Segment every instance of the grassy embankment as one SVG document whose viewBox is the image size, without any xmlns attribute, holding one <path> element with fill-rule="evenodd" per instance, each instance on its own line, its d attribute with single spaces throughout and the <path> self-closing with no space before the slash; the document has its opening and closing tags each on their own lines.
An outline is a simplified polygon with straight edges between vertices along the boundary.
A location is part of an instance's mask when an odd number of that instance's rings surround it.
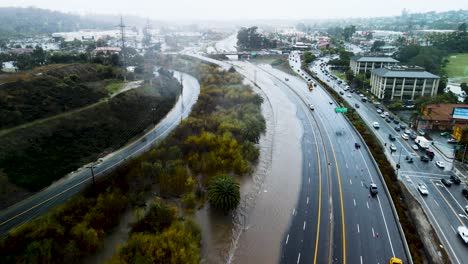
<svg viewBox="0 0 468 264">
<path fill-rule="evenodd" d="M 45 74 L 38 79 L 34 78 L 27 80 L 5 83 L 0 90 L 7 98 L 14 98 L 13 102 L 6 100 L 6 104 L 0 106 L 0 112 L 7 114 L 11 112 L 11 105 L 17 104 L 16 111 L 21 118 L 12 119 L 2 124 L 20 124 L 14 127 L 4 129 L 0 131 L 0 180 L 9 188 L 2 188 L 2 208 L 14 201 L 14 194 L 21 191 L 13 187 L 12 184 L 30 191 L 37 191 L 81 166 L 95 160 L 100 156 L 120 147 L 147 128 L 155 120 L 162 118 L 171 108 L 180 90 L 178 82 L 169 75 L 161 75 L 162 82 L 154 82 L 152 89 L 138 89 L 125 92 L 108 100 L 106 87 L 117 87 L 121 84 L 118 79 L 105 78 L 94 75 L 101 66 L 89 65 L 71 65 L 62 70 L 62 79 L 57 75 L 59 71 L 53 70 L 54 77 Z M 157 105 L 158 110 L 154 117 L 149 109 Z M 77 74 L 68 74 L 78 69 Z"/>
<path fill-rule="evenodd" d="M 460 53 L 456 54 L 452 54 L 446 58 L 450 61 L 446 64 L 445 70 L 449 79 L 453 79 L 457 82 L 460 83 L 464 83 L 462 82 L 468 83 L 468 53 Z"/>
<path fill-rule="evenodd" d="M 145 216 L 132 225 L 132 232 L 129 240 L 118 252 L 111 262 L 126 263 L 195 263 L 199 262 L 200 240 L 200 233 L 188 214 L 204 203 L 206 190 L 212 180 L 224 174 L 238 176 L 247 175 L 252 171 L 259 154 L 258 149 L 254 146 L 266 126 L 260 110 L 262 98 L 252 92 L 250 87 L 243 85 L 241 76 L 234 72 L 220 71 L 218 67 L 193 62 L 192 60 L 174 59 L 171 63 L 174 68 L 187 71 L 196 76 L 201 84 L 201 89 L 198 101 L 193 108 L 192 113 L 165 140 L 148 152 L 116 169 L 108 176 L 82 194 L 44 216 L 32 221 L 13 231 L 0 245 L 0 262 L 5 263 L 13 262 L 46 263 L 80 262 L 83 258 L 96 252 L 101 248 L 105 236 L 118 224 L 119 218 L 127 208 L 138 208 L 155 192 L 161 197 L 169 198 L 184 209 L 178 213 L 172 208 L 159 201 L 153 202 Z"/>
</svg>

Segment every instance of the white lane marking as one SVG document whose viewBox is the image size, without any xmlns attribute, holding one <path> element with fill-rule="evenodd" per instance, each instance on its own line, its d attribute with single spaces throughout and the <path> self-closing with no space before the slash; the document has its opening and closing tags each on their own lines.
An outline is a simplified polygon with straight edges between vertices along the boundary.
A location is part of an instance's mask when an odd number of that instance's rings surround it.
<svg viewBox="0 0 468 264">
<path fill-rule="evenodd" d="M 348 170 L 348 164 L 346 163 L 345 165 Z"/>
<path fill-rule="evenodd" d="M 361 254 L 360 259 L 360 263 L 363 264 L 363 259 Z"/>
<path fill-rule="evenodd" d="M 361 185 L 364 186 L 363 181 L 361 181 Z"/>
<path fill-rule="evenodd" d="M 297 264 L 298 264 L 300 260 L 301 254 L 299 253 L 297 261 Z"/>
<path fill-rule="evenodd" d="M 306 221 L 304 221 L 303 228 L 304 231 L 306 226 Z"/>
<path fill-rule="evenodd" d="M 369 204 L 370 203 L 366 202 L 367 207 L 369 210 Z"/>
<path fill-rule="evenodd" d="M 358 223 L 357 226 L 357 232 L 360 233 L 360 228 Z"/>
<path fill-rule="evenodd" d="M 375 236 L 375 234 L 373 226 L 372 228 L 372 234 L 374 238 Z"/>
<path fill-rule="evenodd" d="M 453 226 L 451 224 L 450 226 L 451 228 L 455 234 L 457 233 Z"/>
<path fill-rule="evenodd" d="M 356 206 L 356 202 L 354 198 L 353 200 L 354 206 Z"/>
<path fill-rule="evenodd" d="M 310 176 L 308 179 L 308 183 L 310 183 Z"/>
<path fill-rule="evenodd" d="M 350 178 L 349 180 L 350 184 L 352 184 L 352 180 Z"/>
<path fill-rule="evenodd" d="M 434 198 L 434 203 L 439 207 L 440 207 L 438 203 L 437 203 L 435 199 Z"/>
<path fill-rule="evenodd" d="M 427 204 L 425 200 L 425 198 L 424 200 L 420 194 L 419 195 L 420 197 L 427 210 L 433 219 L 445 240 L 447 245 L 452 253 L 452 255 L 459 264 L 460 264 L 460 262 L 457 257 L 450 243 L 445 235 L 445 234 L 441 228 L 438 222 L 430 209 Z M 452 226 L 452 230 L 454 230 L 453 228 Z"/>
<path fill-rule="evenodd" d="M 309 197 L 307 197 L 306 205 L 307 204 L 309 203 Z"/>
<path fill-rule="evenodd" d="M 295 215 L 295 211 L 296 212 L 294 207 L 293 211 L 293 215 Z"/>
<path fill-rule="evenodd" d="M 309 161 L 308 165 L 310 168 L 311 165 Z"/>
<path fill-rule="evenodd" d="M 288 244 L 289 237 L 289 233 L 287 236 L 287 238 L 285 244 Z"/>
</svg>

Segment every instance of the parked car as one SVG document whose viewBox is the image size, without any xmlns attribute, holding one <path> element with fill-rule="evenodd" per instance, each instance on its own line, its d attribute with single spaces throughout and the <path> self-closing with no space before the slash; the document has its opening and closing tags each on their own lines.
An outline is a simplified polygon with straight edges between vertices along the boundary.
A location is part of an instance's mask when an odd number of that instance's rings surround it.
<svg viewBox="0 0 468 264">
<path fill-rule="evenodd" d="M 443 183 L 446 187 L 450 187 L 452 184 L 450 181 L 444 178 L 442 180 L 441 178 L 442 185 Z"/>
<path fill-rule="evenodd" d="M 372 183 L 373 184 L 370 184 L 369 190 L 372 196 L 373 194 L 373 196 L 376 195 L 378 193 L 378 189 L 376 184 Z"/>
<path fill-rule="evenodd" d="M 445 166 L 444 162 L 442 161 L 436 161 L 436 166 L 440 168 L 444 168 Z"/>
<path fill-rule="evenodd" d="M 450 178 L 451 179 L 453 183 L 457 184 L 457 185 L 461 183 L 461 181 L 457 176 L 453 175 L 451 175 Z"/>
<path fill-rule="evenodd" d="M 428 195 L 429 193 L 426 186 L 424 184 L 420 183 L 419 182 L 417 189 L 418 187 L 418 189 L 422 196 L 423 195 Z"/>
</svg>

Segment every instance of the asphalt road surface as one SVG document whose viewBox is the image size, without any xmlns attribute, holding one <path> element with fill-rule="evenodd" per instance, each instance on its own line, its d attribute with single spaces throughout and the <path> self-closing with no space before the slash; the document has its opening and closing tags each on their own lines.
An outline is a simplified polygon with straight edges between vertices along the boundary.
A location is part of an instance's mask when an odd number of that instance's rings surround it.
<svg viewBox="0 0 468 264">
<path fill-rule="evenodd" d="M 92 182 L 91 171 L 88 169 L 82 169 L 73 173 L 53 184 L 47 188 L 16 204 L 0 212 L 0 234 L 4 235 L 12 228 L 18 226 L 27 221 L 45 212 L 73 196 Z M 139 155 L 164 138 L 179 124 L 182 118 L 186 118 L 197 100 L 200 88 L 197 80 L 193 77 L 183 73 L 183 108 L 180 98 L 170 112 L 150 131 L 138 140 L 131 143 L 119 150 L 105 157 L 101 163 L 97 164 L 94 173 L 97 178 L 101 176 L 106 172 L 128 159 Z M 180 73 L 175 72 L 175 77 L 179 79 Z"/>
<path fill-rule="evenodd" d="M 370 155 L 364 148 L 356 149 L 354 143 L 364 144 L 341 114 L 335 113 L 335 102 L 319 87 L 310 92 L 303 80 L 267 67 L 264 70 L 275 80 L 275 84 L 283 89 L 296 102 L 298 109 L 298 116 L 304 124 L 303 155 L 303 178 L 297 206 L 292 213 L 291 228 L 285 233 L 281 263 L 386 263 L 393 255 L 406 261 L 402 240 L 397 228 L 397 223 L 391 210 L 389 199 L 383 190 L 382 183 L 372 162 Z M 376 183 L 380 192 L 376 197 L 370 196 L 369 183 Z M 308 109 L 309 103 L 314 105 L 314 111 Z M 260 69 L 257 74 L 262 74 Z"/>
<path fill-rule="evenodd" d="M 342 91 L 344 93 L 342 97 L 352 105 L 359 105 L 357 110 L 365 122 L 371 127 L 373 122 L 378 122 L 381 128 L 373 130 L 379 140 L 386 145 L 386 155 L 395 168 L 398 163 L 402 166 L 398 171 L 398 175 L 401 181 L 405 184 L 416 199 L 420 202 L 436 231 L 443 245 L 437 245 L 444 247 L 449 255 L 453 263 L 466 263 L 468 256 L 467 246 L 461 239 L 457 233 L 457 227 L 463 225 L 468 226 L 468 217 L 467 213 L 464 209 L 468 202 L 461 194 L 461 190 L 467 186 L 453 184 L 450 188 L 445 186 L 439 181 L 443 178 L 448 179 L 453 173 L 451 172 L 452 164 L 452 160 L 445 158 L 436 148 L 428 147 L 435 152 L 435 156 L 432 161 L 426 162 L 421 161 L 420 157 L 424 155 L 424 151 L 420 150 L 415 150 L 411 147 L 416 143 L 411 139 L 406 140 L 402 138 L 403 130 L 398 131 L 394 128 L 397 126 L 393 121 L 389 123 L 377 113 L 376 108 L 371 102 L 362 102 L 362 97 L 355 93 L 344 92 L 342 85 L 337 84 L 334 80 L 325 75 L 321 72 L 317 62 L 312 65 L 311 70 L 316 71 L 319 78 L 326 82 L 338 92 Z M 425 185 L 429 191 L 429 195 L 421 195 L 417 188 L 419 184 Z M 437 161 L 443 161 L 446 168 L 440 168 L 434 163 Z M 394 144 L 397 150 L 393 152 L 390 149 L 390 144 Z M 407 156 L 413 159 L 414 163 L 408 163 L 406 159 Z M 389 133 L 395 137 L 395 141 L 389 140 Z M 415 133 L 416 131 L 410 129 L 410 131 Z"/>
</svg>

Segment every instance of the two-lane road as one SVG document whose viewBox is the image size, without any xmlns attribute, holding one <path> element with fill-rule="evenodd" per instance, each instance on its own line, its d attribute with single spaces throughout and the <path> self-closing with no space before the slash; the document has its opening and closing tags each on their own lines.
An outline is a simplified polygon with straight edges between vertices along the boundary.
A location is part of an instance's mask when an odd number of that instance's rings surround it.
<svg viewBox="0 0 468 264">
<path fill-rule="evenodd" d="M 51 208 L 75 195 L 86 186 L 92 182 L 91 171 L 86 169 L 82 169 L 62 179 L 43 190 L 20 202 L 0 212 L 0 235 L 6 234 L 10 229 L 23 223 L 45 212 Z M 182 118 L 186 118 L 189 114 L 198 97 L 200 87 L 198 81 L 193 77 L 183 73 L 183 105 L 181 98 L 177 101 L 173 108 L 160 123 L 138 140 L 129 144 L 123 148 L 109 155 L 103 159 L 102 163 L 98 164 L 94 171 L 95 176 L 99 177 L 128 159 L 136 156 L 147 150 L 164 138 L 179 124 Z M 180 73 L 175 72 L 175 77 L 179 79 Z"/>
</svg>

